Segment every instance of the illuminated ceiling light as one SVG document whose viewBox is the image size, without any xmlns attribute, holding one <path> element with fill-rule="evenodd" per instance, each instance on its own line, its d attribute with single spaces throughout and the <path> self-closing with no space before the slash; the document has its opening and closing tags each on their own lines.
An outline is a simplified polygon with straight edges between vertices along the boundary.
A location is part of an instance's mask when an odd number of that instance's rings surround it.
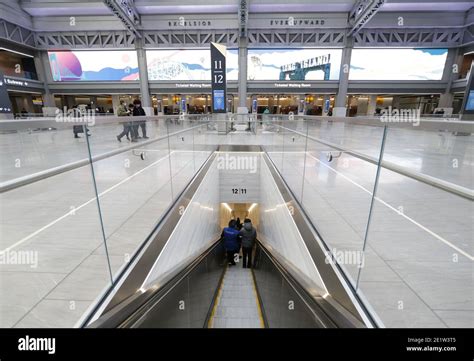
<svg viewBox="0 0 474 361">
<path fill-rule="evenodd" d="M 34 58 L 34 56 L 29 54 L 24 53 L 14 50 L 2 47 L 0 47 L 0 50 L 4 50 L 5 51 L 10 52 L 27 57 L 32 58 Z"/>
<path fill-rule="evenodd" d="M 228 203 L 222 203 L 224 206 L 225 207 L 231 212 L 232 212 L 232 208 L 230 207 Z"/>
<path fill-rule="evenodd" d="M 257 203 L 254 203 L 249 207 L 248 212 L 251 212 L 257 205 Z"/>
</svg>

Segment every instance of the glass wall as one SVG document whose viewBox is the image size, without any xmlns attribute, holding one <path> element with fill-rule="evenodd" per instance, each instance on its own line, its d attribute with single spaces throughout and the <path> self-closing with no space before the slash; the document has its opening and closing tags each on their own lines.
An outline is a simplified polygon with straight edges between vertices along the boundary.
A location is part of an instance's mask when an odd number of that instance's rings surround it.
<svg viewBox="0 0 474 361">
<path fill-rule="evenodd" d="M 375 124 L 370 126 L 350 122 L 303 117 L 288 117 L 264 116 L 265 149 L 324 242 L 327 247 L 327 259 L 338 265 L 379 325 L 389 327 L 474 327 L 474 305 L 472 268 L 474 235 L 473 170 L 474 139 L 471 132 L 462 131 L 444 121 L 438 121 L 436 128 L 422 122 L 406 126 Z"/>
<path fill-rule="evenodd" d="M 0 327 L 72 327 L 79 324 L 84 314 L 111 285 L 120 270 L 128 264 L 137 250 L 152 232 L 168 208 L 215 149 L 208 141 L 208 121 L 195 116 L 184 119 L 177 117 L 121 117 L 98 121 L 94 114 L 84 113 L 72 122 L 53 120 L 36 129 L 31 128 L 32 119 L 17 123 L 17 131 L 0 133 L 2 147 L 0 195 L 2 237 L 0 241 Z M 140 137 L 132 142 L 135 129 Z"/>
</svg>

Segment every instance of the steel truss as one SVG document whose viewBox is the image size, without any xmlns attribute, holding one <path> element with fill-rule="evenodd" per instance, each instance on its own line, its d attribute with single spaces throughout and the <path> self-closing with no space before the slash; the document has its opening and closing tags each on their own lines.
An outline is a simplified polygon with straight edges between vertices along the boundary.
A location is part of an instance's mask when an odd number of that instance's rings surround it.
<svg viewBox="0 0 474 361">
<path fill-rule="evenodd" d="M 35 33 L 30 30 L 15 24 L 9 22 L 3 19 L 0 19 L 0 38 L 26 46 L 34 48 L 36 46 L 35 37 Z"/>
<path fill-rule="evenodd" d="M 135 47 L 137 40 L 135 35 L 126 30 L 120 31 L 88 31 L 66 32 L 35 32 L 0 18 L 0 38 L 29 47 L 41 50 L 56 49 L 92 49 L 96 48 L 115 49 L 131 49 Z M 354 47 L 457 47 L 472 44 L 473 38 L 473 32 L 472 27 L 467 27 L 435 29 L 431 28 L 415 29 L 406 28 L 386 29 L 376 29 L 364 28 L 354 35 Z M 269 30 L 261 29 L 248 29 L 248 46 L 256 48 L 261 47 L 303 46 L 310 47 L 344 47 L 348 37 L 348 29 L 273 29 Z M 238 29 L 218 30 L 194 30 L 190 29 L 177 31 L 147 30 L 141 32 L 145 48 L 185 48 L 196 47 L 201 48 L 208 47 L 210 42 L 220 43 L 231 47 L 238 47 L 239 34 Z"/>
<path fill-rule="evenodd" d="M 104 31 L 102 32 L 78 32 L 50 33 L 48 32 L 36 34 L 36 47 L 40 49 L 78 49 L 101 48 L 135 48 L 135 36 L 127 31 Z"/>
<path fill-rule="evenodd" d="M 463 28 L 437 29 L 432 28 L 428 29 L 409 29 L 411 28 L 401 29 L 363 29 L 354 35 L 354 46 L 367 47 L 454 47 L 463 45 L 463 39 L 465 31 Z"/>
</svg>

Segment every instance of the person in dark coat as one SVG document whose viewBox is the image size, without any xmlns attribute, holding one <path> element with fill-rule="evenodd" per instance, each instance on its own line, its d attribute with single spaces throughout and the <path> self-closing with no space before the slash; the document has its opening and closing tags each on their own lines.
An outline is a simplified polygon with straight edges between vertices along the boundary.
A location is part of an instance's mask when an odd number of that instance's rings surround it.
<svg viewBox="0 0 474 361">
<path fill-rule="evenodd" d="M 135 99 L 133 102 L 134 106 L 133 112 L 133 116 L 146 116 L 146 115 L 145 111 L 141 105 L 141 101 L 139 99 Z M 146 120 L 141 120 L 137 122 L 138 125 L 136 129 L 136 135 L 138 139 L 138 126 L 141 128 L 142 132 L 142 136 L 145 140 L 146 139 L 148 138 L 146 134 Z"/>
<path fill-rule="evenodd" d="M 228 264 L 231 265 L 236 265 L 235 260 L 235 255 L 239 253 L 240 249 L 240 237 L 239 232 L 236 228 L 236 220 L 231 220 L 228 225 L 228 227 L 224 227 L 221 237 L 223 240 L 225 251 L 226 249 Z"/>
<path fill-rule="evenodd" d="M 241 221 L 239 217 L 238 217 L 236 221 L 236 229 L 240 231 L 242 227 Z"/>
<path fill-rule="evenodd" d="M 241 238 L 241 242 L 243 257 L 243 268 L 252 268 L 252 254 L 253 248 L 256 242 L 257 234 L 256 230 L 253 226 L 250 219 L 246 218 L 244 221 L 243 226 L 239 233 Z"/>
</svg>

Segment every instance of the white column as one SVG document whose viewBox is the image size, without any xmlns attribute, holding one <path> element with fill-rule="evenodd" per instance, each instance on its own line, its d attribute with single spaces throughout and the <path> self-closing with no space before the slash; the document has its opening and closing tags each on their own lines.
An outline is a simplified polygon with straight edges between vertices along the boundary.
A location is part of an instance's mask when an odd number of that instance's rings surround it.
<svg viewBox="0 0 474 361">
<path fill-rule="evenodd" d="M 453 48 L 449 49 L 442 77 L 442 80 L 447 83 L 444 93 L 440 95 L 440 101 L 439 99 L 438 109 L 444 109 L 444 115 L 451 115 L 453 111 L 453 105 L 454 95 L 451 91 L 452 82 L 458 78 L 459 74 L 459 69 L 462 63 L 462 56 L 459 56 L 459 48 Z M 457 72 L 454 71 L 454 65 L 457 65 Z"/>
<path fill-rule="evenodd" d="M 112 106 L 114 113 L 114 115 L 118 115 L 117 112 L 118 109 L 120 105 L 120 100 L 119 95 L 112 95 Z"/>
<path fill-rule="evenodd" d="M 367 115 L 369 116 L 373 116 L 375 114 L 376 108 L 377 95 L 369 95 L 367 111 Z"/>
<path fill-rule="evenodd" d="M 347 112 L 346 103 L 346 99 L 348 87 L 349 72 L 351 59 L 352 47 L 352 38 L 349 38 L 347 42 L 346 47 L 343 49 L 342 58 L 339 76 L 339 85 L 338 92 L 336 96 L 335 105 L 333 115 L 340 117 L 345 117 Z"/>
<path fill-rule="evenodd" d="M 330 102 L 330 95 L 328 94 L 324 94 L 323 97 L 322 111 L 322 115 L 326 116 L 330 107 L 330 104 L 329 105 L 326 110 L 325 105 L 328 100 Z"/>
<path fill-rule="evenodd" d="M 246 99 L 247 99 L 247 56 L 248 52 L 247 45 L 247 38 L 239 38 L 239 53 L 238 64 L 239 68 L 238 77 L 238 94 L 239 100 L 237 110 L 237 114 L 246 114 L 250 111 L 248 111 Z"/>
<path fill-rule="evenodd" d="M 137 54 L 139 71 L 141 100 L 142 102 L 142 106 L 145 111 L 146 115 L 152 115 L 154 114 L 151 102 L 151 97 L 149 89 L 147 67 L 146 52 L 141 43 L 142 43 L 141 38 L 140 41 L 137 41 Z"/>
<path fill-rule="evenodd" d="M 159 115 L 163 115 L 164 113 L 163 107 L 164 109 L 163 100 L 163 95 L 158 95 L 156 96 L 157 100 L 158 111 L 157 114 Z"/>
<path fill-rule="evenodd" d="M 55 113 L 58 108 L 56 107 L 53 94 L 51 94 L 49 87 L 49 83 L 53 81 L 52 78 L 49 67 L 49 62 L 48 53 L 45 51 L 37 51 L 34 58 L 35 65 L 38 77 L 39 80 L 43 82 L 44 86 L 43 103 L 43 114 L 46 116 L 55 116 Z"/>
</svg>

